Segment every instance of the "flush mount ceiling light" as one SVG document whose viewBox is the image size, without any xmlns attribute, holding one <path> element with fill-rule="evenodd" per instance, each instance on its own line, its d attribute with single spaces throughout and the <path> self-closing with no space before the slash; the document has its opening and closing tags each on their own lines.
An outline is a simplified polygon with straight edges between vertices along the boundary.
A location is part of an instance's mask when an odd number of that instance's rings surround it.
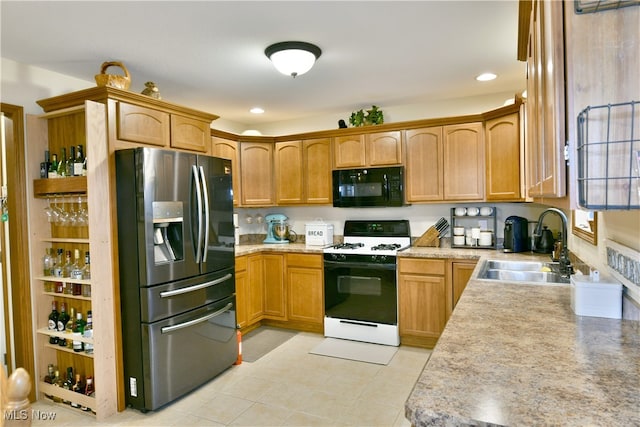
<svg viewBox="0 0 640 427">
<path fill-rule="evenodd" d="M 492 73 L 485 73 L 478 75 L 476 78 L 477 81 L 490 81 L 496 79 L 497 75 Z"/>
<path fill-rule="evenodd" d="M 310 43 L 295 41 L 279 42 L 269 46 L 265 50 L 265 54 L 272 62 L 277 70 L 283 74 L 295 77 L 303 74 L 309 71 L 320 56 L 322 52 L 320 48 Z"/>
</svg>

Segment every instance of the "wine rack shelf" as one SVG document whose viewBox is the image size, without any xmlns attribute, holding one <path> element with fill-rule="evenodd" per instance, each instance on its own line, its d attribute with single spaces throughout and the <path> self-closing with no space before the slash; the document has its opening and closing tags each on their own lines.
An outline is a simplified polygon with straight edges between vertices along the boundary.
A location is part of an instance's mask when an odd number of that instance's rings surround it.
<svg viewBox="0 0 640 427">
<path fill-rule="evenodd" d="M 44 295 L 47 295 L 55 297 L 65 298 L 79 300 L 87 301 L 91 301 L 91 297 L 84 297 L 86 296 L 68 294 L 51 292 L 43 292 Z"/>
<path fill-rule="evenodd" d="M 88 396 L 47 383 L 43 381 L 39 381 L 38 383 L 40 391 L 46 394 L 62 398 L 62 399 L 80 404 L 82 406 L 94 409 L 95 411 L 96 405 L 96 398 L 94 397 Z M 65 407 L 70 407 L 69 405 L 65 405 Z"/>
<path fill-rule="evenodd" d="M 66 277 L 48 276 L 39 276 L 34 279 L 38 280 L 50 282 L 58 282 L 67 283 L 84 284 L 91 285 L 92 281 L 89 279 L 74 279 Z M 61 296 L 64 294 L 53 294 Z"/>
<path fill-rule="evenodd" d="M 85 353 L 84 351 L 80 352 L 76 352 L 71 349 L 52 344 L 45 344 L 44 347 L 53 349 L 57 351 L 67 352 L 68 353 L 78 355 L 83 357 L 92 358 L 93 358 L 93 353 Z"/>
<path fill-rule="evenodd" d="M 87 176 L 76 176 L 77 177 L 54 178 L 49 178 L 35 179 L 33 184 L 35 197 L 50 197 L 56 195 L 68 195 L 75 194 L 84 195 L 87 191 Z"/>
<path fill-rule="evenodd" d="M 49 330 L 48 328 L 37 328 L 37 333 L 51 337 L 51 336 L 63 339 L 70 339 L 81 342 L 86 343 L 93 344 L 93 339 L 81 336 L 72 336 L 70 333 Z M 56 346 L 52 346 L 54 349 L 63 351 L 67 349 L 62 347 Z"/>
<path fill-rule="evenodd" d="M 89 244 L 89 239 L 83 238 L 69 238 L 54 237 L 50 238 L 42 238 L 41 240 L 42 242 L 55 243 L 82 244 Z"/>
</svg>

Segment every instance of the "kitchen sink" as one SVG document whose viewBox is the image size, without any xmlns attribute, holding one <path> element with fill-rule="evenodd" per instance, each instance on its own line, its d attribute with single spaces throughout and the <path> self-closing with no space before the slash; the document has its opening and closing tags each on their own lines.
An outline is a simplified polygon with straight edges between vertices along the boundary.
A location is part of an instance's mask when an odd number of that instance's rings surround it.
<svg viewBox="0 0 640 427">
<path fill-rule="evenodd" d="M 569 277 L 563 277 L 559 272 L 559 263 L 548 262 L 526 261 L 492 260 L 486 260 L 478 276 L 479 280 L 494 280 L 526 283 L 531 284 L 566 284 L 570 283 Z"/>
</svg>

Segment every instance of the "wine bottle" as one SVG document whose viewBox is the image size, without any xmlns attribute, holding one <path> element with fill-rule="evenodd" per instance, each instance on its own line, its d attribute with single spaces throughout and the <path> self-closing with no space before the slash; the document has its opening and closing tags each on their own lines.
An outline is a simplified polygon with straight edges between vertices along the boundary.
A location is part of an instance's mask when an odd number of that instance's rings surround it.
<svg viewBox="0 0 640 427">
<path fill-rule="evenodd" d="M 90 258 L 90 252 L 86 250 L 85 255 L 85 264 L 83 268 L 83 276 L 82 278 L 87 280 L 91 279 Z"/>
<path fill-rule="evenodd" d="M 57 310 L 57 302 L 54 300 L 52 303 L 52 310 L 48 317 L 48 330 L 53 331 L 57 331 L 57 324 L 60 314 Z M 49 336 L 49 344 L 58 344 L 58 338 L 54 336 Z"/>
<path fill-rule="evenodd" d="M 76 317 L 75 308 L 71 307 L 70 310 L 70 314 L 69 318 L 65 327 L 65 334 L 68 334 L 68 338 L 66 338 L 66 346 L 69 350 L 73 349 L 73 343 L 72 334 L 75 327 Z"/>
<path fill-rule="evenodd" d="M 65 164 L 66 172 L 66 176 L 69 177 L 73 176 L 73 172 L 75 159 L 75 146 L 71 146 L 69 150 L 69 156 L 66 160 Z"/>
<path fill-rule="evenodd" d="M 71 389 L 73 391 L 77 393 L 84 393 L 84 387 L 81 380 L 81 375 L 76 373 L 74 383 Z M 80 404 L 72 401 L 71 406 L 75 408 L 80 408 Z"/>
<path fill-rule="evenodd" d="M 87 376 L 86 380 L 86 384 L 84 394 L 87 396 L 94 397 L 95 395 L 95 390 L 92 376 Z M 88 407 L 84 406 L 80 406 L 83 411 L 92 411 L 92 409 Z"/>
<path fill-rule="evenodd" d="M 74 379 L 73 372 L 73 368 L 68 366 L 67 370 L 67 374 L 66 379 L 63 383 L 63 388 L 67 390 L 71 390 L 73 386 L 73 377 Z M 65 399 L 63 399 L 63 403 L 70 404 L 71 402 Z"/>
<path fill-rule="evenodd" d="M 66 306 L 65 302 L 61 302 L 60 313 L 57 322 L 57 331 L 60 332 L 64 332 L 66 327 L 67 322 L 68 322 L 70 317 L 68 313 L 66 311 Z"/>
<path fill-rule="evenodd" d="M 44 382 L 49 384 L 53 384 L 55 380 L 55 374 L 54 365 L 52 364 L 48 364 L 48 369 L 47 367 L 48 372 L 46 376 L 44 378 Z M 45 393 L 45 397 L 50 398 L 48 399 L 53 399 L 53 396 Z"/>
<path fill-rule="evenodd" d="M 55 154 L 55 153 L 51 155 L 51 161 L 49 165 L 48 173 L 47 177 L 50 178 L 56 178 L 58 177 L 57 172 L 58 165 L 57 154 Z"/>
<path fill-rule="evenodd" d="M 84 328 L 83 337 L 92 339 L 93 337 L 92 311 L 90 309 L 87 313 L 87 317 L 86 324 Z M 85 342 L 84 345 L 84 349 L 85 353 L 89 354 L 93 354 L 94 348 L 93 343 Z"/>
<path fill-rule="evenodd" d="M 73 265 L 71 255 L 71 251 L 67 249 L 66 254 L 66 259 L 65 263 L 63 267 L 63 277 L 65 277 L 69 278 L 71 275 L 71 271 L 73 267 Z"/>
<path fill-rule="evenodd" d="M 63 277 L 63 267 L 64 265 L 62 256 L 64 252 L 62 248 L 58 248 L 57 250 L 57 254 L 54 260 L 54 264 L 52 270 L 53 276 L 58 277 Z"/>
<path fill-rule="evenodd" d="M 46 248 L 45 250 L 45 254 L 43 258 L 43 272 L 44 276 L 53 276 L 52 271 L 53 267 L 54 259 L 52 255 L 52 248 Z"/>
<path fill-rule="evenodd" d="M 59 160 L 57 164 L 57 173 L 58 177 L 66 177 L 66 149 L 62 148 L 61 158 Z"/>
<path fill-rule="evenodd" d="M 45 150 L 44 155 L 44 162 L 40 162 L 40 178 L 47 178 L 50 165 L 50 155 L 49 150 Z"/>
<path fill-rule="evenodd" d="M 78 312 L 76 314 L 76 321 L 74 325 L 73 332 L 74 339 L 72 345 L 74 352 L 83 352 L 83 342 L 78 339 L 83 335 L 85 327 L 85 322 L 82 317 L 82 313 Z"/>
<path fill-rule="evenodd" d="M 53 385 L 57 387 L 64 388 L 64 379 L 61 377 L 58 369 L 56 369 L 55 372 L 55 378 L 53 382 Z M 61 398 L 54 395 L 53 398 L 54 402 L 62 402 Z"/>
<path fill-rule="evenodd" d="M 83 152 L 83 148 L 82 144 L 77 146 L 73 165 L 73 175 L 76 176 L 81 176 L 83 172 L 84 158 Z"/>
</svg>

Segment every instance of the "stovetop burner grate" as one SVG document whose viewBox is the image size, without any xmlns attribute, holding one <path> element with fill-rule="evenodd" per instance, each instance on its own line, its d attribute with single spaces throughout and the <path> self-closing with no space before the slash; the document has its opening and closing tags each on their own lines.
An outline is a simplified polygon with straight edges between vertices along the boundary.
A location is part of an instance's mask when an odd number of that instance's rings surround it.
<svg viewBox="0 0 640 427">
<path fill-rule="evenodd" d="M 396 250 L 402 247 L 400 244 L 397 244 L 393 243 L 395 244 L 379 244 L 375 246 L 371 247 L 371 250 Z"/>
</svg>

